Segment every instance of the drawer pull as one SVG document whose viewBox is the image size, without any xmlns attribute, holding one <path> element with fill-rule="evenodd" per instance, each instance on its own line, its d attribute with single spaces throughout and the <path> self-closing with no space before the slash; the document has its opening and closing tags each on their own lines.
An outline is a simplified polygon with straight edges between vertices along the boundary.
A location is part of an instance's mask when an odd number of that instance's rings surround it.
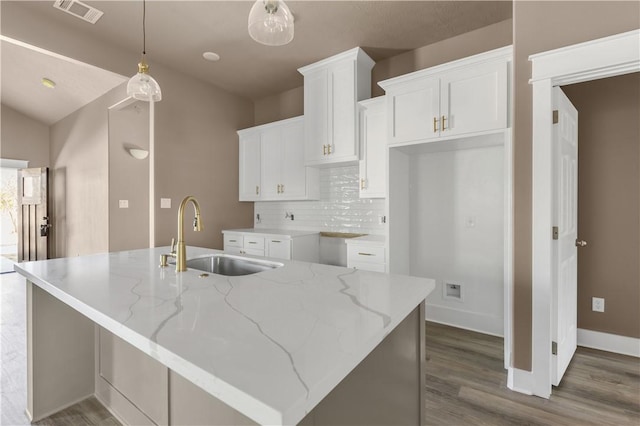
<svg viewBox="0 0 640 426">
<path fill-rule="evenodd" d="M 254 241 L 250 241 L 247 243 L 252 244 L 256 244 L 258 243 Z"/>
<path fill-rule="evenodd" d="M 358 255 L 367 256 L 375 256 L 375 254 L 370 253 L 358 252 Z"/>
<path fill-rule="evenodd" d="M 272 243 L 281 243 L 281 241 L 277 240 L 271 240 Z"/>
</svg>

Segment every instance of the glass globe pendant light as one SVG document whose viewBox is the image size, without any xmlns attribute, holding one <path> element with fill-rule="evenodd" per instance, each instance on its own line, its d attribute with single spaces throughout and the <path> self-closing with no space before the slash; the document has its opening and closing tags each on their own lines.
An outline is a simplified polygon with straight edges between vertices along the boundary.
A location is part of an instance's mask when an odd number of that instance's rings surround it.
<svg viewBox="0 0 640 426">
<path fill-rule="evenodd" d="M 294 36 L 294 18 L 286 4 L 281 0 L 257 0 L 251 9 L 248 20 L 248 32 L 253 39 L 259 43 L 270 46 L 279 46 L 287 44 L 291 42 Z"/>
<path fill-rule="evenodd" d="M 149 67 L 145 60 L 146 48 L 146 30 L 145 26 L 146 16 L 146 2 L 143 0 L 143 18 L 142 22 L 143 36 L 143 44 L 142 57 L 140 62 L 138 65 L 138 73 L 131 78 L 127 85 L 127 95 L 132 97 L 138 100 L 150 102 L 151 101 L 156 102 L 162 99 L 161 89 L 157 82 L 149 74 Z"/>
</svg>

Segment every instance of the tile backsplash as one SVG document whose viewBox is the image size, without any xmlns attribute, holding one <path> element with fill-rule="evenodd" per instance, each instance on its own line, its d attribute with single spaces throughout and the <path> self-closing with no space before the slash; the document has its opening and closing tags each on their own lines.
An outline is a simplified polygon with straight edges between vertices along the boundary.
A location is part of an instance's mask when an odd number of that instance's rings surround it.
<svg viewBox="0 0 640 426">
<path fill-rule="evenodd" d="M 358 165 L 320 169 L 320 200 L 308 201 L 254 202 L 254 228 L 274 228 L 308 230 L 335 232 L 353 232 L 380 235 L 385 235 L 385 225 L 381 223 L 381 218 L 385 213 L 385 199 L 359 199 L 359 174 Z M 285 216 L 293 214 L 294 221 Z"/>
</svg>

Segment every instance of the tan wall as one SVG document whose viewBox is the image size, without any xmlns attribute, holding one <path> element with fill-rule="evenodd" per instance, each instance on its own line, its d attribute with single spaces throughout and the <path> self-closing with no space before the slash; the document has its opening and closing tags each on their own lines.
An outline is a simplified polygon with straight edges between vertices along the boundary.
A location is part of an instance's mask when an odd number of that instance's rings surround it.
<svg viewBox="0 0 640 426">
<path fill-rule="evenodd" d="M 515 212 L 514 225 L 515 229 L 514 302 L 514 367 L 525 370 L 531 370 L 532 302 L 531 272 L 531 223 L 532 153 L 532 90 L 527 80 L 532 76 L 528 55 L 640 28 L 640 2 L 588 1 L 514 1 L 514 72 L 515 109 L 514 132 L 514 202 Z"/>
<path fill-rule="evenodd" d="M 238 140 L 236 130 L 252 126 L 254 121 L 254 108 L 252 102 L 229 93 L 157 64 L 150 55 L 151 73 L 161 86 L 164 100 L 156 104 L 155 131 L 156 157 L 155 167 L 156 173 L 155 202 L 156 210 L 156 245 L 168 245 L 177 230 L 176 222 L 178 204 L 185 195 L 195 195 L 201 203 L 205 230 L 197 235 L 186 232 L 186 244 L 222 248 L 221 228 L 239 228 L 253 226 L 253 203 L 238 203 Z M 28 13 L 18 5 L 8 2 L 2 5 L 2 30 L 5 35 L 123 75 L 133 75 L 140 53 L 129 52 L 86 35 L 78 36 L 72 28 Z M 71 255 L 93 251 L 104 251 L 108 245 L 108 233 L 101 222 L 95 224 L 100 236 L 98 241 L 87 242 L 88 247 L 60 247 L 61 252 Z M 102 162 L 108 159 L 107 134 L 103 132 L 104 144 L 101 148 L 100 159 L 90 160 L 100 164 L 100 171 L 86 170 L 89 177 L 102 173 L 101 182 L 107 183 Z M 159 209 L 160 197 L 172 198 L 172 209 Z M 107 210 L 108 192 L 101 194 L 102 220 Z M 69 154 L 60 146 L 55 153 L 64 155 L 66 165 Z M 106 127 L 106 109 L 98 128 Z M 66 210 L 58 220 L 64 222 Z M 73 226 L 69 231 L 78 232 Z M 84 228 L 85 233 L 92 228 Z"/>
<path fill-rule="evenodd" d="M 51 126 L 51 172 L 53 187 L 53 221 L 54 257 L 69 257 L 109 251 L 109 181 L 108 108 L 125 97 L 125 86 L 121 85 Z"/>
<path fill-rule="evenodd" d="M 194 232 L 191 227 L 193 207 L 189 206 L 185 218 L 185 237 L 187 244 L 222 249 L 222 229 L 252 227 L 253 223 L 253 203 L 239 203 L 238 198 L 239 154 L 237 130 L 253 125 L 254 113 L 252 101 L 232 95 L 220 89 L 165 69 L 155 68 L 154 75 L 162 86 L 163 100 L 156 105 L 155 129 L 156 157 L 156 246 L 168 245 L 172 237 L 177 237 L 177 210 L 180 202 L 186 195 L 194 195 L 201 205 L 203 232 Z M 159 208 L 159 198 L 172 198 L 171 210 Z"/>
<path fill-rule="evenodd" d="M 304 111 L 304 92 L 303 85 L 276 95 L 271 96 L 255 101 L 254 105 L 255 109 L 254 125 L 259 125 L 298 116 L 302 115 Z"/>
<path fill-rule="evenodd" d="M 640 339 L 640 273 L 638 266 L 640 255 L 640 172 L 640 73 L 627 75 L 562 87 L 578 111 L 579 134 L 578 203 L 578 237 L 588 242 L 588 247 L 578 249 L 578 327 L 591 330 L 632 337 Z M 605 297 L 605 313 L 591 311 L 591 297 Z"/>
<path fill-rule="evenodd" d="M 109 251 L 117 251 L 144 248 L 149 247 L 149 166 L 150 158 L 139 160 L 132 157 L 126 149 L 130 148 L 149 149 L 149 103 L 139 101 L 121 109 L 111 109 L 108 114 L 109 135 L 108 139 L 109 153 Z M 128 208 L 119 208 L 119 200 L 128 200 Z"/>
<path fill-rule="evenodd" d="M 512 44 L 512 20 L 509 19 L 471 32 L 394 56 L 376 63 L 372 71 L 372 97 L 383 95 L 384 91 L 376 84 L 380 81 L 444 63 Z M 303 86 L 275 95 L 255 101 L 255 125 L 263 124 L 296 116 L 303 114 Z"/>
<path fill-rule="evenodd" d="M 1 125 L 0 148 L 0 158 L 21 160 L 25 160 L 29 161 L 29 167 L 44 167 L 49 166 L 49 126 L 31 118 L 13 109 L 6 105 L 2 104 L 0 117 Z"/>
</svg>

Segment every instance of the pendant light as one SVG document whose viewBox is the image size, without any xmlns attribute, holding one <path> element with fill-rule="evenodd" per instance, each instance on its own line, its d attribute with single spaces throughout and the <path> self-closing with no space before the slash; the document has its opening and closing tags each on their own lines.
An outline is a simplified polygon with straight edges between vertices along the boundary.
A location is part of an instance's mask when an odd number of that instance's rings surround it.
<svg viewBox="0 0 640 426">
<path fill-rule="evenodd" d="M 157 82 L 148 74 L 149 67 L 145 60 L 146 48 L 146 1 L 143 0 L 143 17 L 142 22 L 143 42 L 142 57 L 140 62 L 138 65 L 138 73 L 131 78 L 127 85 L 127 94 L 135 99 L 149 102 L 153 101 L 156 102 L 162 99 L 161 89 Z"/>
<path fill-rule="evenodd" d="M 286 4 L 281 0 L 257 0 L 251 9 L 248 20 L 248 30 L 251 37 L 259 43 L 270 46 L 278 46 L 285 45 L 292 41 L 294 34 L 294 18 Z"/>
</svg>

